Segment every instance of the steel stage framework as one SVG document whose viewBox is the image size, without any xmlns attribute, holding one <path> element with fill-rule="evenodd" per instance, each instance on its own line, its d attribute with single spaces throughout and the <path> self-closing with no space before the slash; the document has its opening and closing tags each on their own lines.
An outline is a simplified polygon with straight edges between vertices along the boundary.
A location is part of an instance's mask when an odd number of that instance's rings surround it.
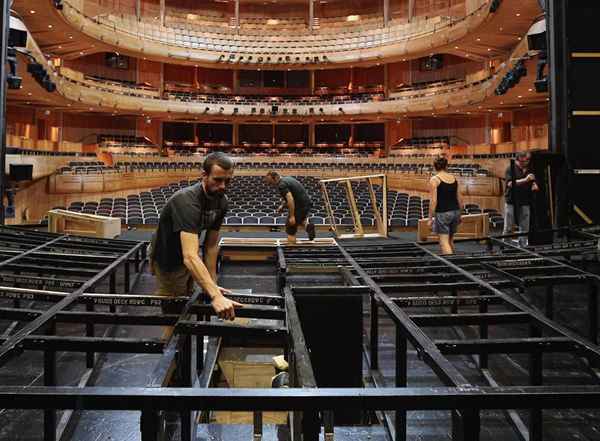
<svg viewBox="0 0 600 441">
<path fill-rule="evenodd" d="M 406 439 L 407 410 L 447 410 L 453 413 L 453 440 L 480 440 L 482 411 L 501 409 L 523 439 L 542 440 L 542 409 L 600 408 L 598 326 L 597 275 L 583 269 L 577 259 L 596 261 L 596 239 L 593 232 L 572 232 L 578 239 L 527 251 L 490 237 L 487 251 L 448 257 L 434 255 L 426 246 L 390 241 L 364 245 L 337 244 L 323 247 L 276 247 L 280 295 L 238 294 L 233 297 L 249 305 L 237 312 L 239 316 L 280 321 L 281 325 L 233 325 L 211 320 L 212 311 L 197 292 L 190 298 L 168 298 L 132 294 L 130 289 L 146 264 L 145 243 L 81 238 L 33 232 L 4 227 L 0 228 L 0 296 L 14 303 L 0 310 L 0 318 L 15 321 L 5 333 L 0 348 L 0 360 L 3 365 L 25 351 L 41 351 L 44 355 L 44 387 L 27 387 L 5 384 L 0 386 L 0 407 L 12 409 L 39 409 L 44 411 L 44 441 L 68 436 L 69 417 L 83 410 L 141 410 L 141 440 L 159 440 L 164 431 L 162 416 L 167 409 L 180 414 L 180 439 L 196 439 L 196 426 L 210 410 L 253 410 L 255 440 L 262 437 L 261 411 L 273 410 L 291 411 L 290 424 L 293 439 L 317 440 L 322 429 L 327 439 L 333 439 L 336 410 L 378 411 L 393 440 Z M 368 388 L 319 388 L 296 305 L 302 297 L 328 298 L 337 296 L 357 297 L 367 302 L 370 330 L 365 348 L 374 387 Z M 239 345 L 269 344 L 283 347 L 290 363 L 290 389 L 226 389 L 210 388 L 220 345 L 233 342 Z M 92 387 L 89 372 L 77 388 L 56 385 L 56 355 L 58 351 L 84 352 L 89 370 L 93 371 L 102 353 L 160 353 L 147 387 Z M 554 298 L 561 283 L 580 287 L 588 291 L 588 327 L 580 334 L 552 320 Z M 543 386 L 543 354 L 564 351 L 583 361 L 589 384 Z M 491 354 L 523 353 L 529 355 L 529 382 L 520 386 L 500 386 L 487 362 Z M 394 322 L 396 362 L 394 387 L 385 387 L 379 368 L 380 338 L 380 311 Z M 167 341 L 95 336 L 95 326 L 105 325 L 174 326 L 174 336 Z M 439 387 L 407 387 L 407 352 L 410 344 L 444 385 Z M 474 357 L 487 384 L 473 384 L 458 370 L 453 354 Z M 512 296 L 513 291 L 534 289 L 545 286 L 547 315 Z M 463 331 L 463 339 L 435 340 L 424 329 L 435 327 L 477 330 L 475 336 Z M 56 324 L 63 322 L 85 324 L 85 336 L 78 337 L 56 335 Z M 522 337 L 495 338 L 496 327 L 525 325 L 529 332 Z M 138 306 L 155 307 L 155 314 L 132 313 Z M 314 283 L 317 275 L 334 275 L 329 284 Z M 517 409 L 529 409 L 528 425 L 520 419 Z M 123 285 L 117 283 L 118 270 L 123 273 Z M 57 410 L 68 410 L 58 422 Z M 130 277 L 132 263 L 137 275 Z M 174 313 L 162 313 L 162 306 Z M 117 309 L 127 305 L 127 313 Z"/>
</svg>

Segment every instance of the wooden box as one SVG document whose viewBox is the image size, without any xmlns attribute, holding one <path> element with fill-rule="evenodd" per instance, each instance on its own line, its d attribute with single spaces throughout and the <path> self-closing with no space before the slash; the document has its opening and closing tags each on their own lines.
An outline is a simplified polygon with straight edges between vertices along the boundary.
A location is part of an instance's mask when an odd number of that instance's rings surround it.
<svg viewBox="0 0 600 441">
<path fill-rule="evenodd" d="M 235 347 L 227 347 L 222 349 L 219 357 L 218 364 L 222 374 L 223 387 L 238 388 L 271 388 L 271 379 L 276 373 L 272 361 L 272 357 L 283 354 L 280 348 L 257 348 Z M 217 423 L 226 424 L 253 424 L 253 412 L 217 411 L 212 414 Z M 288 412 L 263 412 L 263 424 L 286 424 Z"/>
<path fill-rule="evenodd" d="M 116 238 L 121 232 L 121 220 L 116 218 L 80 213 L 71 212 L 66 210 L 57 209 L 48 211 L 48 232 L 103 238 Z"/>
<path fill-rule="evenodd" d="M 457 233 L 454 237 L 456 239 L 479 238 L 488 236 L 489 232 L 489 224 L 488 213 L 480 214 L 463 215 L 461 218 L 461 224 L 459 225 Z M 438 236 L 433 233 L 428 225 L 428 219 L 420 219 L 418 225 L 418 241 L 421 242 L 438 240 Z"/>
</svg>

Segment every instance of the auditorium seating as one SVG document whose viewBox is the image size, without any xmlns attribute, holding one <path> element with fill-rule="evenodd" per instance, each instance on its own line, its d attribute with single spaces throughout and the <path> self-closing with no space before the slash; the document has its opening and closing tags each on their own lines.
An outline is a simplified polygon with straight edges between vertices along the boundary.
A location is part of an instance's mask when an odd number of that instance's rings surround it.
<svg viewBox="0 0 600 441">
<path fill-rule="evenodd" d="M 139 193 L 117 198 L 104 198 L 99 201 L 74 201 L 66 208 L 71 211 L 121 218 L 124 225 L 157 225 L 160 211 L 169 199 L 176 191 L 189 185 L 193 185 L 198 180 L 183 180 L 171 184 Z M 275 189 L 266 185 L 263 176 L 237 176 L 228 191 L 229 210 L 223 224 L 230 226 L 265 225 L 275 226 L 285 224 L 285 216 L 275 212 L 281 202 L 281 198 Z M 429 215 L 429 200 L 388 189 L 387 198 L 388 223 L 390 227 L 416 227 L 419 219 Z M 309 221 L 318 225 L 325 225 L 330 223 L 322 198 L 320 185 L 318 178 L 307 176 L 297 176 L 309 193 L 313 202 L 313 208 Z M 334 217 L 334 222 L 338 225 L 352 225 L 353 221 L 344 186 L 330 184 L 328 188 Z M 374 212 L 366 183 L 352 183 L 363 226 L 374 226 Z M 482 210 L 490 214 L 490 225 L 495 228 L 502 228 L 502 216 L 493 209 Z M 467 204 L 462 211 L 466 214 L 482 213 L 480 207 L 475 204 Z M 382 190 L 380 186 L 374 186 L 380 211 L 382 204 Z"/>
</svg>

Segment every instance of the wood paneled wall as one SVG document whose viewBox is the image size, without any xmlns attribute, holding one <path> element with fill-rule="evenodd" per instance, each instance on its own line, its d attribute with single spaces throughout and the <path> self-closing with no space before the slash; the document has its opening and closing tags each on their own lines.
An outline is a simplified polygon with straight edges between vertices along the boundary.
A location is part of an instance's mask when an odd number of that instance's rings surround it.
<svg viewBox="0 0 600 441">
<path fill-rule="evenodd" d="M 97 76 L 109 79 L 113 79 L 119 81 L 129 81 L 133 82 L 137 81 L 137 58 L 129 57 L 129 64 L 127 69 L 121 69 L 109 67 L 106 62 L 105 53 L 97 53 L 70 60 L 64 60 L 64 66 L 83 73 L 86 75 Z"/>
</svg>

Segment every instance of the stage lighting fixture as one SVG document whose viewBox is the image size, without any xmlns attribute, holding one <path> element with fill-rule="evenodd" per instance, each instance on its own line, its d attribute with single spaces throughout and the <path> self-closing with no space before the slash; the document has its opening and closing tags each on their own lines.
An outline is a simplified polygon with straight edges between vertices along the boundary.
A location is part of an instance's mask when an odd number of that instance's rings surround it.
<svg viewBox="0 0 600 441">
<path fill-rule="evenodd" d="M 309 109 L 309 114 L 314 114 L 314 109 L 315 108 L 311 107 Z"/>
<path fill-rule="evenodd" d="M 344 111 L 342 107 L 339 107 L 338 110 L 340 113 L 344 113 Z"/>
<path fill-rule="evenodd" d="M 534 82 L 535 89 L 537 93 L 544 93 L 548 92 L 549 88 L 548 78 L 543 78 L 545 79 L 539 80 Z"/>
<path fill-rule="evenodd" d="M 233 110 L 233 114 L 237 114 L 238 113 L 238 109 L 236 106 Z"/>
<path fill-rule="evenodd" d="M 256 113 L 256 108 L 254 107 L 251 109 L 251 113 L 254 114 Z"/>
<path fill-rule="evenodd" d="M 490 5 L 490 10 L 489 8 L 490 13 L 495 13 L 498 9 L 501 3 L 501 0 L 493 0 Z"/>
<path fill-rule="evenodd" d="M 208 113 L 210 109 L 209 107 L 205 107 L 204 112 L 204 113 Z"/>
<path fill-rule="evenodd" d="M 319 112 L 322 113 L 324 112 L 324 109 L 323 108 L 319 108 Z"/>
<path fill-rule="evenodd" d="M 278 106 L 274 105 L 271 108 L 271 113 L 274 114 L 278 113 Z"/>
<path fill-rule="evenodd" d="M 292 114 L 295 115 L 297 115 L 297 109 L 295 108 L 292 109 Z"/>
<path fill-rule="evenodd" d="M 260 108 L 260 112 L 258 113 L 263 114 L 265 113 L 265 109 L 264 108 Z"/>
<path fill-rule="evenodd" d="M 264 59 L 263 59 L 262 55 L 261 57 L 258 57 L 258 62 L 261 63 L 262 63 Z"/>
<path fill-rule="evenodd" d="M 278 57 L 278 61 L 280 64 L 283 60 L 283 58 L 282 57 Z"/>
</svg>

